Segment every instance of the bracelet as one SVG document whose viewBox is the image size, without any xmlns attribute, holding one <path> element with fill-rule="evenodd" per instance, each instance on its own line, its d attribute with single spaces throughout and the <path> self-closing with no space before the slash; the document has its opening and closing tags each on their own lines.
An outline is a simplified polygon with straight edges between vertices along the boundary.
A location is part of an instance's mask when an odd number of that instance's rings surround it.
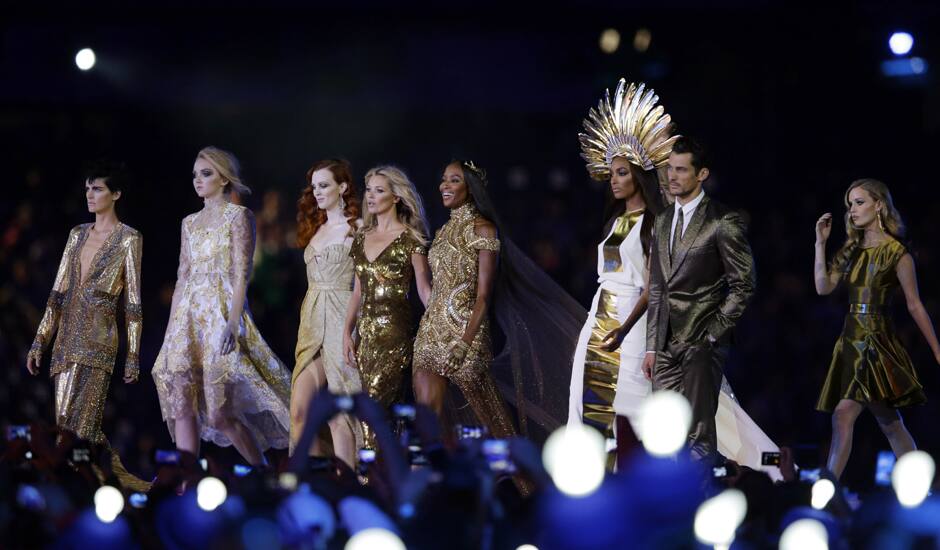
<svg viewBox="0 0 940 550">
<path fill-rule="evenodd" d="M 465 343 L 462 339 L 456 339 L 452 344 L 450 350 L 451 355 L 460 361 L 462 361 L 466 356 L 469 350 L 469 345 Z"/>
</svg>

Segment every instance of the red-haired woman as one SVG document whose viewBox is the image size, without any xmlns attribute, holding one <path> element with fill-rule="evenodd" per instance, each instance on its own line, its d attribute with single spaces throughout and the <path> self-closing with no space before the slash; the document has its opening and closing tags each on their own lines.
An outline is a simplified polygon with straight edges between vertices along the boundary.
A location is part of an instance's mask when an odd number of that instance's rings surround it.
<svg viewBox="0 0 940 550">
<path fill-rule="evenodd" d="M 344 160 L 328 159 L 314 164 L 306 174 L 308 184 L 298 201 L 298 246 L 303 247 L 309 288 L 302 305 L 292 380 L 290 448 L 291 455 L 302 431 L 307 409 L 312 398 L 325 383 L 333 394 L 353 394 L 361 391 L 360 375 L 355 366 L 347 364 L 343 356 L 343 329 L 347 306 L 353 287 L 353 262 L 349 254 L 353 236 L 361 224 L 359 203 L 348 163 Z M 329 422 L 335 455 L 352 467 L 355 463 L 355 453 L 363 443 L 362 431 L 358 421 L 346 415 L 339 415 Z M 315 442 L 309 452 L 320 455 L 319 443 Z"/>
</svg>

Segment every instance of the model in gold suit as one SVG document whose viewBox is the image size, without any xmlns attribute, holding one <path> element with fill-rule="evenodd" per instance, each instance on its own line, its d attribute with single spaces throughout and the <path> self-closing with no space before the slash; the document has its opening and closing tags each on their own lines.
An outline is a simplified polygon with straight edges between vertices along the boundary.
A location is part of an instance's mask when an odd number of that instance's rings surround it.
<svg viewBox="0 0 940 550">
<path fill-rule="evenodd" d="M 489 372 L 493 354 L 491 349 L 488 304 L 496 278 L 500 243 L 494 223 L 483 216 L 477 205 L 478 197 L 486 202 L 484 180 L 474 164 L 454 162 L 446 167 L 439 186 L 444 206 L 451 211 L 450 219 L 436 234 L 429 253 L 433 284 L 430 300 L 420 323 L 414 346 L 414 388 L 417 401 L 441 414 L 448 380 L 458 386 L 479 420 L 495 437 L 504 438 L 516 434 L 510 416 Z"/>
<path fill-rule="evenodd" d="M 899 287 L 903 290 L 907 308 L 930 347 L 936 362 L 940 364 L 940 347 L 931 321 L 920 299 L 912 256 L 903 243 L 904 226 L 886 185 L 877 180 L 863 179 L 852 183 L 845 195 L 847 240 L 827 269 L 825 259 L 825 246 L 831 232 L 832 214 L 826 213 L 817 221 L 814 274 L 817 294 L 829 295 L 843 280 L 848 288 L 850 304 L 841 335 L 835 345 L 828 373 L 817 404 L 819 410 L 832 412 L 832 438 L 827 467 L 836 477 L 841 476 L 851 451 L 855 421 L 865 408 L 871 410 L 897 457 L 917 448 L 897 408 L 924 402 L 926 398 L 910 358 L 896 334 L 888 313 L 893 296 Z"/>
<path fill-rule="evenodd" d="M 401 394 L 403 377 L 412 360 L 412 317 L 408 296 L 413 276 L 421 302 L 426 304 L 431 291 L 426 246 L 427 229 L 422 202 L 407 175 L 396 167 L 380 166 L 369 171 L 366 176 L 365 200 L 366 206 L 362 230 L 356 235 L 350 251 L 355 271 L 354 289 L 347 308 L 344 335 L 344 355 L 350 363 L 358 366 L 364 390 L 384 407 L 390 406 Z M 372 432 L 366 425 L 366 444 L 374 445 Z M 354 344 L 353 327 L 358 333 L 358 347 Z"/>
<path fill-rule="evenodd" d="M 298 204 L 298 243 L 304 250 L 308 287 L 301 309 L 291 393 L 291 455 L 295 452 L 296 443 L 302 432 L 310 402 L 325 384 L 333 394 L 349 395 L 361 392 L 361 382 L 358 370 L 343 358 L 343 325 L 349 300 L 352 294 L 354 272 L 350 249 L 353 238 L 359 226 L 359 203 L 348 162 L 332 159 L 318 162 L 307 171 L 307 183 Z M 363 434 L 358 420 L 342 413 L 329 422 L 334 454 L 351 467 L 356 464 L 356 450 L 363 445 Z M 315 455 L 322 454 L 321 444 L 315 440 L 310 452 Z"/>
<path fill-rule="evenodd" d="M 120 198 L 124 187 L 120 166 L 102 164 L 91 170 L 85 184 L 88 209 L 95 214 L 95 222 L 79 225 L 71 230 L 45 311 L 27 359 L 27 368 L 32 375 L 38 374 L 43 352 L 55 336 L 50 374 L 54 381 L 56 423 L 61 428 L 73 432 L 84 439 L 110 447 L 101 427 L 105 402 L 118 348 L 117 309 L 123 291 L 127 338 L 127 355 L 124 367 L 124 383 L 136 383 L 139 374 L 138 355 L 140 346 L 141 322 L 140 276 L 143 237 L 136 230 L 119 222 L 114 205 Z M 131 490 L 148 490 L 149 485 L 128 473 L 112 450 L 112 466 L 120 482 Z"/>
<path fill-rule="evenodd" d="M 152 372 L 159 396 L 163 417 L 179 449 L 198 455 L 200 438 L 225 446 L 233 445 L 252 466 L 267 465 L 263 452 L 266 448 L 288 448 L 290 373 L 269 348 L 254 323 L 247 306 L 246 290 L 251 270 L 255 239 L 254 218 L 250 210 L 226 201 L 226 195 L 234 189 L 242 194 L 249 191 L 239 178 L 237 160 L 228 152 L 210 146 L 200 151 L 194 164 L 192 184 L 206 206 L 200 211 L 183 219 L 179 271 L 165 338 Z"/>
</svg>

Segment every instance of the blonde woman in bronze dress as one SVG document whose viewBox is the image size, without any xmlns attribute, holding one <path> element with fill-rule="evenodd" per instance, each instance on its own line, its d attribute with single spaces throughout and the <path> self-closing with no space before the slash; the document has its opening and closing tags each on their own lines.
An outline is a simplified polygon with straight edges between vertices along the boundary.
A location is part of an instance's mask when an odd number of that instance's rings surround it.
<svg viewBox="0 0 940 550">
<path fill-rule="evenodd" d="M 117 308 L 123 291 L 127 349 L 123 379 L 125 383 L 136 383 L 139 375 L 138 357 L 142 323 L 140 290 L 142 237 L 138 231 L 120 222 L 115 211 L 115 204 L 121 197 L 124 185 L 122 172 L 119 165 L 102 164 L 90 169 L 85 185 L 88 210 L 95 214 L 95 222 L 82 224 L 71 229 L 46 309 L 27 357 L 27 368 L 33 376 L 39 373 L 43 353 L 54 337 L 50 376 L 54 380 L 56 424 L 61 428 L 73 432 L 80 438 L 110 447 L 101 427 L 105 403 L 118 349 Z M 115 452 L 111 451 L 113 469 L 122 485 L 133 490 L 148 490 L 150 485 L 126 472 Z"/>
<path fill-rule="evenodd" d="M 301 309 L 291 393 L 291 429 L 290 454 L 295 453 L 297 440 L 302 433 L 308 407 L 320 388 L 326 385 L 332 394 L 350 395 L 362 391 L 358 370 L 343 358 L 343 324 L 353 285 L 353 261 L 349 254 L 353 238 L 360 224 L 357 193 L 351 177 L 350 165 L 344 160 L 330 159 L 315 163 L 307 172 L 307 184 L 298 203 L 298 244 L 304 250 L 308 287 Z M 332 418 L 329 423 L 334 454 L 350 466 L 354 466 L 356 450 L 363 444 L 362 430 L 358 421 L 345 413 Z M 322 453 L 321 445 L 315 440 L 310 453 L 316 455 Z"/>
<path fill-rule="evenodd" d="M 483 174 L 471 163 L 453 162 L 446 167 L 439 186 L 444 206 L 450 209 L 450 219 L 436 234 L 429 253 L 433 284 L 430 300 L 421 321 L 414 347 L 414 391 L 418 402 L 429 406 L 441 416 L 448 381 L 454 383 L 460 390 L 478 418 L 494 437 L 503 438 L 516 434 L 510 416 L 489 372 L 493 354 L 491 349 L 488 307 L 496 279 L 500 246 L 496 226 L 480 212 L 475 200 L 485 194 Z"/>
<path fill-rule="evenodd" d="M 915 442 L 905 426 L 897 408 L 925 402 L 926 398 L 910 358 L 897 336 L 889 315 L 892 298 L 899 286 L 903 291 L 907 308 L 931 349 L 936 362 L 940 364 L 940 347 L 931 321 L 919 297 L 913 260 L 902 241 L 904 237 L 904 226 L 886 185 L 877 180 L 864 179 L 853 182 L 845 194 L 847 240 L 827 268 L 825 260 L 825 246 L 831 232 L 832 214 L 826 213 L 816 222 L 816 235 L 814 277 L 817 294 L 829 295 L 843 280 L 848 288 L 850 302 L 842 333 L 835 345 L 828 373 L 817 404 L 817 409 L 832 413 L 832 437 L 827 467 L 837 477 L 841 476 L 851 451 L 855 420 L 866 408 L 873 413 L 897 457 L 916 448 Z"/>
<path fill-rule="evenodd" d="M 399 169 L 391 166 L 380 166 L 369 171 L 366 176 L 365 202 L 366 208 L 362 229 L 353 240 L 350 253 L 353 260 L 355 273 L 353 292 L 347 307 L 343 344 L 344 355 L 349 363 L 358 366 L 364 390 L 384 407 L 388 407 L 400 396 L 405 372 L 412 364 L 412 329 L 411 308 L 408 298 L 412 277 L 416 281 L 417 291 L 422 303 L 427 304 L 431 289 L 426 252 L 427 227 L 422 203 L 407 175 Z M 366 443 L 373 446 L 373 432 L 366 427 Z M 354 327 L 358 335 L 358 348 L 353 337 Z"/>
</svg>

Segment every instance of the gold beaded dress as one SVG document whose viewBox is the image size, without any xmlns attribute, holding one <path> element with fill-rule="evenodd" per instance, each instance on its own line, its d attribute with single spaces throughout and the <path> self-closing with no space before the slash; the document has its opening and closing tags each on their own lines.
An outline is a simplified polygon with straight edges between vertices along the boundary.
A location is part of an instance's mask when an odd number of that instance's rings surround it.
<svg viewBox="0 0 940 550">
<path fill-rule="evenodd" d="M 384 407 L 388 407 L 400 397 L 404 373 L 410 368 L 412 359 L 412 316 L 408 295 L 414 274 L 412 259 L 413 254 L 427 254 L 426 247 L 407 230 L 403 230 L 372 262 L 367 258 L 364 249 L 365 232 L 358 233 L 354 239 L 350 252 L 361 289 L 360 309 L 356 327 L 360 339 L 356 355 L 363 388 L 374 399 Z M 371 431 L 367 428 L 367 441 L 372 439 Z"/>
<path fill-rule="evenodd" d="M 452 210 L 450 219 L 436 234 L 429 252 L 429 260 L 433 284 L 428 306 L 421 320 L 414 346 L 414 370 L 423 369 L 447 378 L 459 388 L 480 422 L 486 426 L 493 437 L 502 438 L 515 436 L 515 430 L 504 402 L 490 374 L 490 365 L 493 357 L 490 339 L 490 328 L 488 316 L 484 317 L 462 364 L 452 369 L 448 369 L 447 362 L 453 342 L 462 338 L 471 315 L 477 292 L 480 250 L 499 252 L 501 242 L 496 238 L 479 236 L 475 232 L 475 221 L 480 215 L 471 201 Z"/>
<path fill-rule="evenodd" d="M 303 371 L 310 366 L 317 357 L 321 358 L 329 389 L 334 394 L 350 395 L 360 392 L 362 387 L 359 372 L 354 366 L 348 365 L 343 356 L 343 329 L 347 306 L 352 293 L 354 273 L 353 260 L 350 256 L 350 247 L 344 243 L 331 244 L 317 251 L 311 241 L 304 250 L 308 286 L 308 290 L 301 307 L 300 322 L 295 353 L 295 365 L 292 377 L 292 385 Z M 357 449 L 363 446 L 363 435 L 360 422 L 344 414 L 343 419 L 349 426 L 354 437 Z M 291 429 L 296 431 L 296 427 L 292 424 Z"/>
<path fill-rule="evenodd" d="M 878 402 L 893 407 L 899 407 L 926 402 L 926 398 L 909 355 L 897 337 L 890 315 L 891 299 L 900 286 L 896 270 L 899 261 L 907 252 L 903 244 L 890 238 L 879 246 L 859 248 L 843 275 L 848 288 L 850 306 L 846 315 L 842 333 L 835 344 L 829 370 L 817 403 L 817 410 L 831 412 L 841 399 L 850 399 L 862 403 Z"/>
<path fill-rule="evenodd" d="M 136 378 L 139 373 L 138 357 L 142 322 L 140 286 L 142 238 L 139 232 L 129 226 L 119 223 L 102 244 L 89 265 L 88 273 L 81 273 L 81 253 L 93 224 L 87 223 L 71 229 L 49 299 L 29 354 L 38 360 L 54 336 L 50 374 L 54 381 L 56 422 L 59 427 L 72 432 L 83 439 L 110 447 L 101 427 L 105 403 L 118 349 L 117 313 L 122 291 L 124 295 L 124 313 L 127 336 L 127 354 L 123 372 Z M 121 483 L 132 490 L 148 490 L 148 484 L 127 473 L 115 452 L 111 451 L 112 466 Z"/>
<path fill-rule="evenodd" d="M 226 447 L 232 443 L 222 431 L 214 429 L 210 419 L 217 414 L 239 421 L 253 436 L 263 450 L 288 447 L 290 372 L 269 348 L 254 323 L 246 302 L 239 323 L 239 335 L 234 351 L 223 356 L 220 351 L 222 335 L 227 326 L 232 299 L 246 300 L 246 296 L 233 296 L 237 282 L 246 288 L 251 271 L 255 237 L 254 217 L 249 209 L 229 203 L 210 211 L 204 210 L 207 219 L 197 224 L 197 214 L 188 215 L 182 222 L 181 248 L 176 293 L 164 341 L 152 371 L 160 402 L 162 415 L 168 426 L 171 437 L 175 437 L 175 423 L 178 418 L 195 416 L 201 431 L 200 438 Z"/>
</svg>

